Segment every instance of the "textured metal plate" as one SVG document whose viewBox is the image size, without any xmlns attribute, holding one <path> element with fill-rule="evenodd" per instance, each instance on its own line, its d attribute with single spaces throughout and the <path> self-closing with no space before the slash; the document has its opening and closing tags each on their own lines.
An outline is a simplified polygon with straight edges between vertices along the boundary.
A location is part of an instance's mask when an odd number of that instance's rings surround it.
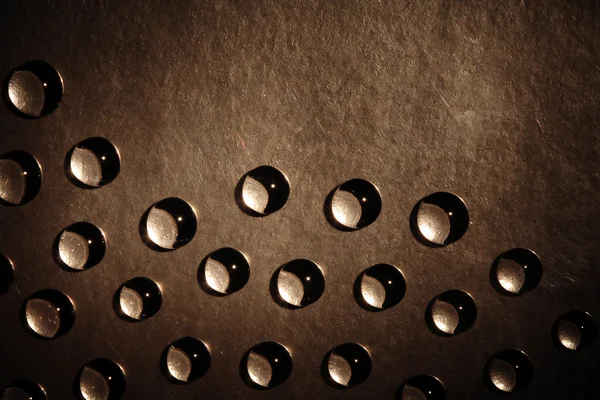
<svg viewBox="0 0 600 400">
<path fill-rule="evenodd" d="M 29 1 L 0 2 L 0 77 L 27 60 L 45 60 L 61 72 L 66 91 L 58 110 L 40 119 L 22 119 L 0 106 L 0 153 L 21 149 L 34 155 L 44 169 L 40 194 L 27 205 L 0 208 L 0 252 L 14 261 L 14 286 L 0 297 L 0 387 L 17 378 L 30 378 L 44 386 L 50 399 L 72 399 L 75 375 L 86 362 L 101 356 L 120 362 L 127 374 L 126 398 L 186 399 L 191 398 L 392 398 L 399 385 L 414 374 L 428 373 L 442 379 L 449 399 L 496 399 L 482 381 L 482 368 L 491 354 L 510 347 L 524 350 L 532 360 L 535 376 L 527 388 L 511 399 L 600 399 L 600 345 L 572 355 L 557 351 L 549 334 L 556 317 L 579 308 L 600 316 L 598 293 L 599 180 L 600 10 L 598 1 L 371 1 L 340 4 L 330 1 L 221 1 L 207 2 L 123 1 Z M 408 221 L 413 206 L 423 197 L 437 191 L 453 192 L 466 201 L 472 221 L 464 238 L 444 248 L 427 248 L 414 239 Z M 142 242 L 138 228 L 143 214 L 153 203 L 173 195 L 191 203 L 198 214 L 198 232 L 189 244 L 172 252 L 156 252 Z M 325 198 L 334 187 L 353 177 L 365 178 L 379 187 L 384 205 L 377 222 L 356 232 L 342 232 L 329 225 L 322 211 Z M 120 175 L 111 183 L 94 191 L 79 188 L 66 179 L 64 157 L 75 144 L 91 136 L 104 136 L 117 146 L 122 159 Z M 54 341 L 39 340 L 24 332 L 19 312 L 28 295 L 45 288 L 55 288 L 71 296 L 77 312 L 73 329 Z M 290 178 L 291 196 L 282 210 L 263 218 L 249 217 L 237 207 L 233 193 L 241 177 L 251 169 L 263 164 L 276 166 Z M 294 258 L 308 258 L 321 265 L 327 285 L 322 298 L 306 308 L 291 310 L 274 303 L 268 287 L 274 270 Z M 52 244 L 61 230 L 79 220 L 98 225 L 107 237 L 107 253 L 99 265 L 79 273 L 64 271 L 53 261 Z M 545 273 L 538 287 L 520 297 L 503 297 L 490 286 L 489 268 L 499 253 L 514 247 L 529 247 L 541 257 Z M 267 391 L 254 391 L 239 376 L 240 359 L 251 346 L 269 339 L 286 345 L 293 355 L 293 375 L 283 384 Z M 196 277 L 199 263 L 212 251 L 225 245 L 245 252 L 250 262 L 250 280 L 241 291 L 226 297 L 210 296 L 200 288 Z M 400 267 L 406 279 L 406 296 L 397 306 L 376 314 L 358 307 L 351 288 L 362 270 L 379 262 Z M 191 335 L 209 344 L 213 362 L 206 376 L 190 385 L 172 385 L 161 374 L 158 362 L 168 342 Z M 429 301 L 440 292 L 459 288 L 474 296 L 479 316 L 470 330 L 449 339 L 430 332 L 423 318 Z M 344 342 L 358 342 L 370 350 L 374 370 L 365 382 L 346 391 L 326 386 L 319 372 L 322 359 L 329 350 Z M 122 283 L 137 276 L 147 276 L 162 285 L 164 305 L 154 317 L 135 324 L 120 319 L 113 310 L 113 295 Z"/>
</svg>

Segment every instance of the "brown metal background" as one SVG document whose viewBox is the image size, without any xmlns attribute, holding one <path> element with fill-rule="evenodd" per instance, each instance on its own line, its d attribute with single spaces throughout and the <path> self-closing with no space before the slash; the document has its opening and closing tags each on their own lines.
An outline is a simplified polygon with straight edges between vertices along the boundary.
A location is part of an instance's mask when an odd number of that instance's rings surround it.
<svg viewBox="0 0 600 400">
<path fill-rule="evenodd" d="M 0 208 L 0 251 L 15 262 L 14 288 L 0 297 L 0 386 L 24 376 L 43 384 L 51 400 L 73 398 L 72 384 L 79 367 L 99 355 L 120 362 L 128 373 L 126 399 L 249 398 L 391 398 L 402 381 L 418 373 L 434 374 L 443 381 L 450 399 L 495 399 L 482 382 L 482 368 L 489 355 L 506 348 L 521 348 L 532 358 L 535 376 L 529 387 L 512 399 L 600 399 L 600 344 L 578 354 L 562 354 L 551 344 L 550 329 L 558 315 L 581 308 L 598 317 L 599 205 L 600 4 L 596 1 L 326 1 L 131 1 L 75 0 L 55 2 L 33 0 L 0 2 L 0 77 L 27 60 L 42 59 L 57 67 L 64 79 L 65 93 L 58 111 L 42 119 L 26 121 L 0 106 L 0 153 L 18 149 L 32 153 L 43 166 L 43 189 L 33 201 L 21 207 Z M 470 209 L 472 224 L 463 239 L 443 249 L 426 248 L 414 239 L 407 223 L 412 207 L 422 197 L 440 189 L 461 195 Z M 151 204 L 170 195 L 188 200 L 199 213 L 199 229 L 191 244 L 167 254 L 146 247 L 137 232 L 141 216 Z M 376 183 L 383 197 L 382 214 L 374 224 L 357 232 L 340 232 L 329 225 L 323 215 L 323 201 L 333 187 L 356 176 Z M 122 156 L 122 171 L 115 181 L 98 190 L 83 190 L 68 182 L 63 168 L 65 155 L 74 144 L 90 136 L 105 136 L 117 146 Z M 78 319 L 69 334 L 52 341 L 37 340 L 24 332 L 18 314 L 25 297 L 46 287 L 65 291 L 74 300 Z M 293 192 L 283 210 L 264 218 L 252 218 L 238 209 L 232 193 L 242 174 L 265 163 L 286 172 Z M 271 298 L 268 285 L 273 271 L 292 258 L 310 258 L 322 266 L 326 279 L 326 291 L 317 303 L 298 311 L 281 308 Z M 90 221 L 105 231 L 109 248 L 101 264 L 83 273 L 68 273 L 54 263 L 51 246 L 60 230 L 76 221 Z M 258 392 L 245 385 L 238 372 L 240 358 L 252 345 L 265 340 L 279 341 L 291 349 L 295 366 L 290 380 L 273 390 Z M 493 258 L 511 247 L 533 248 L 541 257 L 545 274 L 536 290 L 516 298 L 503 297 L 492 289 L 488 275 Z M 252 274 L 246 287 L 229 297 L 212 297 L 201 290 L 195 277 L 199 263 L 212 249 L 233 246 L 249 256 Z M 367 312 L 356 304 L 351 290 L 356 276 L 367 267 L 382 262 L 398 265 L 407 279 L 407 293 L 400 305 L 380 313 Z M 212 366 L 205 377 L 191 385 L 169 384 L 159 372 L 159 356 L 170 341 L 189 334 L 205 341 L 212 348 Z M 430 298 L 448 289 L 462 289 L 474 296 L 479 312 L 474 328 L 455 337 L 442 339 L 429 331 L 423 319 Z M 343 392 L 326 386 L 318 371 L 323 357 L 331 347 L 351 340 L 367 346 L 372 354 L 373 372 L 365 383 Z M 157 315 L 140 323 L 123 322 L 113 311 L 112 298 L 120 284 L 136 276 L 146 276 L 162 284 L 164 305 Z"/>
</svg>

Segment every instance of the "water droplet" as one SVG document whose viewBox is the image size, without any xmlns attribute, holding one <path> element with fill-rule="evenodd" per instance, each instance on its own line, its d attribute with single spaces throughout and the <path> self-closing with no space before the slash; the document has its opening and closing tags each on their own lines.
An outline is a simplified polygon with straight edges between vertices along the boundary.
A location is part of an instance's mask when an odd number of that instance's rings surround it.
<svg viewBox="0 0 600 400">
<path fill-rule="evenodd" d="M 349 388 L 357 385 L 365 381 L 370 374 L 372 367 L 372 363 L 370 355 L 366 348 L 359 344 L 353 343 L 345 343 L 334 348 L 327 353 L 321 366 L 321 372 L 326 382 L 331 386 L 339 388 Z"/>
<path fill-rule="evenodd" d="M 86 188 L 99 188 L 111 182 L 116 178 L 120 171 L 120 156 L 118 151 L 114 145 L 107 139 L 100 137 L 91 137 L 80 142 L 67 154 L 66 163 L 66 169 L 67 175 L 71 182 L 78 186 Z"/>
<path fill-rule="evenodd" d="M 54 339 L 68 332 L 72 327 L 75 321 L 75 316 L 74 305 L 70 298 L 63 293 L 52 289 L 46 289 L 35 293 L 28 298 L 24 303 L 22 310 L 22 319 L 28 331 L 32 332 L 37 338 Z"/>
<path fill-rule="evenodd" d="M 304 259 L 296 259 L 280 267 L 273 275 L 271 282 L 271 293 L 275 301 L 282 306 L 289 308 L 299 308 L 307 306 L 317 301 L 322 295 L 325 289 L 325 281 L 322 270 L 317 264 L 312 261 Z"/>
<path fill-rule="evenodd" d="M 253 216 L 265 216 L 273 213 L 281 209 L 288 200 L 290 192 L 290 185 L 286 176 L 279 170 L 271 166 L 261 166 L 252 170 L 243 176 L 236 188 L 235 193 L 236 202 L 242 211 Z"/>
<path fill-rule="evenodd" d="M 382 204 L 381 196 L 376 186 L 370 182 L 362 179 L 352 179 L 338 186 L 327 196 L 324 208 L 326 217 L 330 224 L 338 229 L 348 231 L 361 229 L 375 222 L 381 212 Z"/>
<path fill-rule="evenodd" d="M 280 344 L 275 342 L 263 342 L 251 348 L 244 356 L 241 362 L 240 369 L 242 377 L 247 384 L 252 387 L 258 389 L 268 389 L 280 385 L 288 379 L 292 372 L 293 365 L 291 355 L 287 348 Z"/>
<path fill-rule="evenodd" d="M 54 257 L 58 265 L 69 270 L 74 270 L 81 271 L 92 267 L 96 265 L 103 259 L 106 249 L 106 242 L 103 232 L 96 226 L 87 222 L 78 222 L 73 224 L 61 231 L 55 241 L 53 248 Z"/>
<path fill-rule="evenodd" d="M 249 262 L 244 254 L 237 250 L 232 248 L 221 248 L 209 254 L 201 263 L 198 273 L 198 279 L 202 288 L 211 294 L 222 295 L 227 295 L 238 291 L 244 287 L 249 280 L 250 272 Z"/>
<path fill-rule="evenodd" d="M 86 364 L 78 373 L 75 381 L 76 393 L 78 398 L 86 400 L 116 400 L 122 397 L 126 388 L 126 379 L 124 371 L 121 366 L 113 361 L 103 358 L 97 358 Z"/>
<path fill-rule="evenodd" d="M 441 381 L 436 377 L 429 375 L 418 375 L 405 380 L 396 392 L 395 400 L 445 400 L 446 396 L 444 387 Z"/>
<path fill-rule="evenodd" d="M 170 380 L 176 383 L 189 383 L 201 378 L 207 373 L 211 363 L 211 357 L 208 347 L 201 341 L 192 337 L 185 337 L 176 340 L 167 347 L 163 353 L 161 362 L 162 364 L 161 368 L 166 377 Z"/>
<path fill-rule="evenodd" d="M 0 293 L 4 293 L 8 291 L 12 285 L 14 280 L 14 269 L 12 261 L 8 258 L 2 254 L 0 254 Z"/>
<path fill-rule="evenodd" d="M 452 336 L 463 332 L 471 328 L 477 317 L 477 310 L 476 305 L 472 297 L 466 292 L 459 290 L 450 290 L 435 297 L 429 304 L 426 314 L 427 325 L 433 332 L 442 336 Z"/>
<path fill-rule="evenodd" d="M 5 154 L 0 157 L 0 204 L 7 206 L 12 206 L 21 205 L 27 203 L 37 196 L 41 187 L 42 179 L 42 174 L 40 165 L 34 157 L 28 153 L 21 151 L 12 151 Z"/>
<path fill-rule="evenodd" d="M 410 219 L 411 230 L 416 239 L 423 244 L 430 247 L 442 247 L 455 242 L 464 236 L 469 226 L 469 214 L 466 205 L 462 199 L 454 194 L 446 192 L 436 192 L 425 197 L 418 202 L 413 209 Z"/>
<path fill-rule="evenodd" d="M 539 258 L 533 251 L 522 248 L 517 248 L 506 251 L 496 258 L 490 271 L 490 280 L 492 285 L 498 292 L 507 296 L 513 296 L 525 293 L 535 288 L 541 280 L 543 271 L 542 264 Z"/>
<path fill-rule="evenodd" d="M 591 315 L 584 311 L 576 310 L 578 311 L 572 311 L 559 317 L 555 323 L 552 330 L 552 338 L 557 347 L 562 350 L 572 352 L 576 352 L 589 347 L 595 342 L 598 331 L 597 325 Z"/>
<path fill-rule="evenodd" d="M 191 241 L 195 235 L 197 227 L 197 219 L 195 211 L 191 205 L 182 199 L 172 197 L 166 198 L 156 203 L 146 212 L 142 218 L 140 229 L 142 238 L 147 245 L 155 250 L 164 251 L 174 250 L 185 245 Z"/>
<path fill-rule="evenodd" d="M 125 282 L 117 291 L 115 297 L 115 308 L 120 316 L 129 321 L 141 321 L 155 315 L 159 310 L 162 304 L 162 294 L 160 288 L 156 282 L 144 277 L 138 277 Z"/>
<path fill-rule="evenodd" d="M 387 264 L 378 264 L 365 269 L 358 277 L 354 286 L 354 291 L 355 297 L 359 305 L 370 311 L 381 311 L 392 307 L 398 304 L 404 296 L 406 291 L 406 283 L 403 274 L 397 267 Z"/>
<path fill-rule="evenodd" d="M 46 393 L 42 386 L 30 380 L 24 379 L 12 382 L 2 389 L 0 393 L 0 400 L 43 400 L 47 399 Z"/>
<path fill-rule="evenodd" d="M 517 392 L 528 386 L 533 376 L 533 367 L 529 358 L 524 352 L 514 349 L 507 349 L 494 354 L 487 362 L 484 368 L 484 375 L 486 383 L 494 392 L 505 393 Z"/>
<path fill-rule="evenodd" d="M 7 83 L 4 89 L 5 93 L 4 97 L 8 107 L 15 114 L 25 118 L 38 118 L 46 115 L 56 110 L 62 98 L 63 92 L 63 82 L 61 77 L 57 70 L 49 64 L 43 61 L 34 60 L 23 64 L 13 70 L 8 78 Z"/>
</svg>

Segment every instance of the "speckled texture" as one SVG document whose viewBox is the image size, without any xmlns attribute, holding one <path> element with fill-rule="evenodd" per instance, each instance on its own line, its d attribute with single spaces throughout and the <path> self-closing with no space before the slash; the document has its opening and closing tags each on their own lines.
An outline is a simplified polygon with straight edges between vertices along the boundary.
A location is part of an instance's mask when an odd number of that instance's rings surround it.
<svg viewBox="0 0 600 400">
<path fill-rule="evenodd" d="M 18 149 L 32 153 L 42 165 L 44 178 L 40 194 L 24 207 L 0 208 L 0 251 L 15 263 L 15 286 L 0 297 L 0 385 L 25 376 L 44 385 L 51 400 L 72 398 L 75 374 L 87 361 L 104 356 L 122 364 L 127 375 L 126 399 L 154 398 L 167 399 L 392 398 L 399 384 L 415 374 L 430 373 L 443 380 L 449 399 L 495 399 L 480 379 L 486 358 L 503 348 L 521 348 L 532 358 L 535 376 L 530 386 L 513 399 L 588 399 L 600 397 L 600 343 L 577 355 L 559 353 L 552 344 L 549 331 L 557 317 L 573 309 L 585 309 L 600 319 L 598 288 L 599 247 L 600 71 L 600 3 L 596 1 L 348 1 L 343 6 L 334 1 L 140 1 L 76 0 L 53 2 L 32 0 L 0 2 L 0 77 L 26 60 L 43 59 L 58 68 L 64 80 L 65 93 L 58 111 L 39 120 L 24 120 L 0 106 L 0 153 Z M 414 239 L 408 226 L 411 209 L 421 197 L 441 189 L 461 196 L 469 207 L 472 224 L 463 239 L 443 249 L 426 248 Z M 177 196 L 195 206 L 200 221 L 194 241 L 174 252 L 154 252 L 141 241 L 138 229 L 141 216 L 156 200 Z M 325 198 L 334 187 L 355 176 L 372 181 L 380 189 L 384 206 L 376 223 L 356 232 L 340 232 L 327 223 L 322 211 Z M 84 190 L 70 183 L 64 172 L 65 155 L 76 143 L 90 136 L 105 136 L 117 146 L 122 158 L 121 172 L 113 182 L 97 190 Z M 26 296 L 45 287 L 62 290 L 73 299 L 78 317 L 72 330 L 55 341 L 35 340 L 19 324 L 19 310 Z M 232 195 L 240 177 L 263 163 L 280 168 L 290 179 L 291 196 L 283 209 L 265 218 L 249 217 L 238 208 Z M 316 303 L 296 311 L 278 306 L 269 295 L 269 280 L 278 267 L 294 258 L 309 258 L 323 267 L 327 290 Z M 60 230 L 77 221 L 90 221 L 105 231 L 108 248 L 103 262 L 89 270 L 74 274 L 58 268 L 52 257 L 52 244 Z M 538 288 L 518 298 L 502 297 L 489 284 L 489 268 L 495 257 L 514 246 L 532 248 L 542 259 L 545 273 Z M 289 380 L 275 389 L 259 393 L 244 384 L 238 370 L 242 355 L 252 346 L 266 340 L 280 341 L 290 349 L 295 367 Z M 196 279 L 198 265 L 209 252 L 228 245 L 247 254 L 252 271 L 247 286 L 229 297 L 213 297 L 201 290 Z M 407 280 L 406 296 L 397 306 L 379 313 L 364 311 L 353 298 L 352 285 L 360 272 L 377 262 L 398 265 Z M 182 336 L 196 336 L 210 346 L 213 364 L 205 377 L 190 385 L 170 385 L 159 372 L 159 360 L 165 345 Z M 430 333 L 423 318 L 428 303 L 435 295 L 452 288 L 468 291 L 478 304 L 478 319 L 470 330 L 450 339 Z M 359 342 L 371 351 L 373 374 L 360 386 L 342 392 L 327 386 L 320 375 L 320 362 L 330 349 L 344 342 Z M 164 298 L 160 313 L 138 324 L 120 320 L 112 309 L 113 294 L 122 283 L 136 276 L 146 276 L 160 283 Z"/>
</svg>

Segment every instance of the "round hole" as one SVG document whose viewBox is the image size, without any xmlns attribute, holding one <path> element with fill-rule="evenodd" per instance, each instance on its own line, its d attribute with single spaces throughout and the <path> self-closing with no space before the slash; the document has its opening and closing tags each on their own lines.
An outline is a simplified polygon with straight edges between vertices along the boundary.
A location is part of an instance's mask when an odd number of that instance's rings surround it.
<svg viewBox="0 0 600 400">
<path fill-rule="evenodd" d="M 243 253 L 233 248 L 221 248 L 209 254 L 201 263 L 198 273 L 198 277 L 201 287 L 209 293 L 216 295 L 227 295 L 238 291 L 244 287 L 249 280 L 250 270 L 249 262 Z"/>
<path fill-rule="evenodd" d="M 491 390 L 500 393 L 507 393 L 518 392 L 528 386 L 533 376 L 533 367 L 529 358 L 524 352 L 514 349 L 507 349 L 499 352 L 493 355 L 487 362 L 484 369 L 484 378 Z"/>
<path fill-rule="evenodd" d="M 453 336 L 463 332 L 471 328 L 477 317 L 477 310 L 476 305 L 472 297 L 466 292 L 459 290 L 450 290 L 437 296 L 429 303 L 426 314 L 426 321 L 428 326 L 433 332 L 442 336 Z"/>
<path fill-rule="evenodd" d="M 242 211 L 252 216 L 265 216 L 273 213 L 281 209 L 288 200 L 290 192 L 290 185 L 286 176 L 279 170 L 271 166 L 261 166 L 252 170 L 243 176 L 236 188 L 235 193 L 236 202 Z"/>
<path fill-rule="evenodd" d="M 399 388 L 395 395 L 396 400 L 445 400 L 446 396 L 444 387 L 441 381 L 436 377 L 429 375 L 417 375 L 405 381 Z"/>
<path fill-rule="evenodd" d="M 490 273 L 490 278 L 492 285 L 498 292 L 507 296 L 514 296 L 522 294 L 532 290 L 538 285 L 542 277 L 542 265 L 540 259 L 533 251 L 522 248 L 516 248 L 507 251 L 496 258 L 492 266 Z"/>
<path fill-rule="evenodd" d="M 32 381 L 25 379 L 12 382 L 5 387 L 0 394 L 0 400 L 44 400 L 47 398 L 46 393 L 42 386 Z"/>
<path fill-rule="evenodd" d="M 96 265 L 103 259 L 106 249 L 106 241 L 103 233 L 99 228 L 92 224 L 85 222 L 78 222 L 73 224 L 61 231 L 55 241 L 53 248 L 54 257 L 58 265 L 68 270 L 72 270 L 81 271 L 92 267 Z"/>
<path fill-rule="evenodd" d="M 370 355 L 366 348 L 361 345 L 354 343 L 346 343 L 336 347 L 328 352 L 323 361 L 321 368 L 324 379 L 331 386 L 337 388 L 349 388 L 357 385 L 365 381 L 370 374 L 372 367 L 372 363 Z"/>
<path fill-rule="evenodd" d="M 124 371 L 121 366 L 113 361 L 103 358 L 97 358 L 86 364 L 79 372 L 75 380 L 75 393 L 79 399 L 88 400 L 119 400 L 123 395 L 126 388 L 126 379 Z"/>
<path fill-rule="evenodd" d="M 120 316 L 126 320 L 131 321 L 142 321 L 156 314 L 159 310 L 162 304 L 162 294 L 160 288 L 156 282 L 144 277 L 138 277 L 125 282 L 117 291 L 115 297 L 115 308 Z"/>
<path fill-rule="evenodd" d="M 143 240 L 150 247 L 156 250 L 163 251 L 168 251 L 176 249 L 189 243 L 193 238 L 196 232 L 197 226 L 197 219 L 195 211 L 191 205 L 182 199 L 172 197 L 164 199 L 154 204 L 144 215 L 141 222 L 140 229 Z"/>
<path fill-rule="evenodd" d="M 398 304 L 404 296 L 406 291 L 406 283 L 403 275 L 401 271 L 393 265 L 385 264 L 378 264 L 368 268 L 359 275 L 354 286 L 354 293 L 358 303 L 362 307 L 370 311 L 381 311 L 392 307 Z"/>
<path fill-rule="evenodd" d="M 348 231 L 361 229 L 375 222 L 381 212 L 382 204 L 381 196 L 377 187 L 370 182 L 362 179 L 352 179 L 336 187 L 328 196 L 325 203 L 325 215 L 330 224 L 338 229 Z"/>
<path fill-rule="evenodd" d="M 41 187 L 42 177 L 41 167 L 35 158 L 31 155 L 22 151 L 13 151 L 0 156 L 0 204 L 7 206 L 15 206 L 27 203 L 37 196 Z"/>
<path fill-rule="evenodd" d="M 592 345 L 596 339 L 598 330 L 597 325 L 591 315 L 584 311 L 572 311 L 558 318 L 553 327 L 552 332 L 552 337 L 554 342 L 559 349 L 570 352 L 576 352 L 586 348 Z"/>
<path fill-rule="evenodd" d="M 8 291 L 12 285 L 14 280 L 14 269 L 11 260 L 2 254 L 0 254 L 0 293 L 4 293 Z"/>
<path fill-rule="evenodd" d="M 189 383 L 201 378 L 208 372 L 211 362 L 211 357 L 208 347 L 201 341 L 192 337 L 185 337 L 174 341 L 164 351 L 162 357 L 162 364 L 161 368 L 166 377 L 174 383 Z"/>
<path fill-rule="evenodd" d="M 293 365 L 291 355 L 287 348 L 280 344 L 275 342 L 263 342 L 251 348 L 244 356 L 240 365 L 240 370 L 243 380 L 250 386 L 257 389 L 269 389 L 281 384 L 287 380 L 291 374 Z"/>
<path fill-rule="evenodd" d="M 275 301 L 282 306 L 289 308 L 299 308 L 307 306 L 317 301 L 322 295 L 325 289 L 325 281 L 322 270 L 317 264 L 312 261 L 304 259 L 296 259 L 282 266 L 275 272 L 271 281 L 271 293 Z"/>
<path fill-rule="evenodd" d="M 25 118 L 38 118 L 46 115 L 56 110 L 62 98 L 63 92 L 63 82 L 61 77 L 57 70 L 49 64 L 43 61 L 28 61 L 12 71 L 5 83 L 4 92 L 5 101 L 9 109 L 14 113 Z"/>
<path fill-rule="evenodd" d="M 75 321 L 75 312 L 73 303 L 69 297 L 63 293 L 52 289 L 47 289 L 35 293 L 28 298 L 24 303 L 22 310 L 22 316 L 23 322 L 27 329 L 37 337 L 45 339 L 54 339 L 68 332 L 72 327 Z"/>
<path fill-rule="evenodd" d="M 469 215 L 467 207 L 463 200 L 454 194 L 446 192 L 437 192 L 427 196 L 419 201 L 415 206 L 411 214 L 410 221 L 411 229 L 416 239 L 423 244 L 430 247 L 442 247 L 455 242 L 464 236 L 469 226 Z"/>
<path fill-rule="evenodd" d="M 84 140 L 76 145 L 68 154 L 66 160 L 67 177 L 75 184 L 81 187 L 88 188 L 99 188 L 111 182 L 116 178 L 120 171 L 120 156 L 118 151 L 114 145 L 107 139 L 99 137 L 93 137 Z"/>
</svg>

